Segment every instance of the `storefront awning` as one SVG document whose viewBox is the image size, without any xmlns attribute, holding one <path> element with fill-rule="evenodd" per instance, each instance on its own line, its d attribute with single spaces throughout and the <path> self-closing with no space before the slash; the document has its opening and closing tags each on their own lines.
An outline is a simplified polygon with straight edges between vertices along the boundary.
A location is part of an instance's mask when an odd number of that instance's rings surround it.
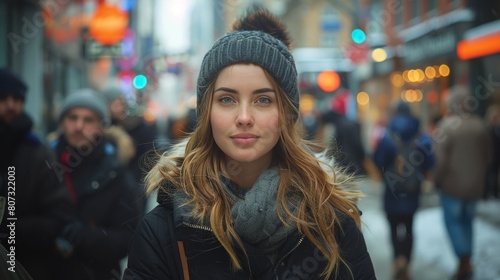
<svg viewBox="0 0 500 280">
<path fill-rule="evenodd" d="M 464 35 L 464 39 L 459 42 L 457 46 L 457 55 L 460 59 L 465 60 L 481 57 L 497 53 L 500 53 L 500 20 L 498 20 L 473 28 L 469 29 Z"/>
</svg>

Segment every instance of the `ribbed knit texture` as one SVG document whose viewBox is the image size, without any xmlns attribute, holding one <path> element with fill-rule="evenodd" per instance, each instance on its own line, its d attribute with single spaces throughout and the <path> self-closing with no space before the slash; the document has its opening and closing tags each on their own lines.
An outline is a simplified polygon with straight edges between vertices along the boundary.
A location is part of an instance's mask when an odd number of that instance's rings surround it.
<svg viewBox="0 0 500 280">
<path fill-rule="evenodd" d="M 234 223 L 234 228 L 241 239 L 262 250 L 267 254 L 271 255 L 275 254 L 285 241 L 288 235 L 295 227 L 285 227 L 279 218 L 276 212 L 276 203 L 277 191 L 280 177 L 277 168 L 272 168 L 263 172 L 252 187 L 245 195 L 244 199 L 239 199 L 234 205 L 232 209 L 232 215 Z M 292 212 L 295 205 L 290 205 Z"/>
<path fill-rule="evenodd" d="M 279 179 L 279 172 L 277 168 L 271 168 L 262 173 L 252 187 L 245 193 L 244 198 L 237 197 L 233 192 L 229 181 L 225 180 L 227 195 L 235 202 L 231 210 L 234 228 L 241 239 L 253 246 L 260 249 L 270 257 L 276 254 L 286 240 L 289 233 L 296 229 L 296 225 L 291 221 L 289 222 L 290 226 L 286 227 L 280 220 L 276 211 L 276 202 Z M 176 224 L 180 224 L 184 221 L 191 223 L 197 223 L 191 216 L 192 206 L 182 206 L 189 201 L 185 193 L 178 191 L 174 192 L 174 217 Z M 296 197 L 290 196 L 287 204 L 291 212 L 296 213 L 300 200 Z M 205 226 L 210 226 L 207 218 Z"/>
<path fill-rule="evenodd" d="M 267 33 L 259 31 L 235 31 L 225 35 L 217 41 L 205 56 L 202 62 L 197 84 L 197 113 L 200 114 L 200 103 L 209 85 L 223 68 L 227 66 L 239 63 L 252 63 L 260 66 L 269 72 L 274 78 L 283 90 L 289 95 L 298 111 L 299 107 L 299 95 L 296 66 L 292 54 L 284 43 Z"/>
</svg>

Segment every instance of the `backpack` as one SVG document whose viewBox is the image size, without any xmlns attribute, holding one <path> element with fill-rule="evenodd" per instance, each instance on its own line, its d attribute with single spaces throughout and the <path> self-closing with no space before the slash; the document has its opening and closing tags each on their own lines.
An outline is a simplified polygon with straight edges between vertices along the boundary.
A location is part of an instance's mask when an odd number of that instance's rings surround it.
<svg viewBox="0 0 500 280">
<path fill-rule="evenodd" d="M 418 147 L 418 139 L 420 135 L 417 135 L 407 142 L 403 142 L 399 136 L 391 133 L 388 134 L 395 144 L 397 151 L 394 160 L 384 172 L 384 177 L 387 187 L 396 195 L 403 195 L 420 191 L 420 187 L 424 179 L 424 175 L 421 170 L 421 166 L 425 159 L 425 155 Z"/>
</svg>

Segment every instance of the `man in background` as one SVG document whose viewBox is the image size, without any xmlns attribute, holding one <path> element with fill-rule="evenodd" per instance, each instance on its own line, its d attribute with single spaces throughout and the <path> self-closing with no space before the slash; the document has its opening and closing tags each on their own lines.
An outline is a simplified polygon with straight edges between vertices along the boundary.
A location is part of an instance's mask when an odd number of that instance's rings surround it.
<svg viewBox="0 0 500 280">
<path fill-rule="evenodd" d="M 459 263 L 454 279 L 473 279 L 473 270 L 471 260 L 473 249 L 473 222 L 477 201 L 481 199 L 485 188 L 487 168 L 491 159 L 492 149 L 491 138 L 488 130 L 482 119 L 474 113 L 472 103 L 474 97 L 465 86 L 456 86 L 451 89 L 447 103 L 449 114 L 440 120 L 434 132 L 433 138 L 436 152 L 435 186 L 441 190 L 440 196 L 446 228 Z"/>
<path fill-rule="evenodd" d="M 346 117 L 347 105 L 349 97 L 349 91 L 342 89 L 332 98 L 332 102 L 330 110 L 323 114 L 320 121 L 324 124 L 333 126 L 333 135 L 332 139 L 327 139 L 331 146 L 331 150 L 338 165 L 343 168 L 349 173 L 359 175 L 366 175 L 367 171 L 365 166 L 367 159 L 361 136 L 361 127 L 359 123 Z"/>
<path fill-rule="evenodd" d="M 57 154 L 57 160 L 53 165 L 58 167 L 58 176 L 64 180 L 71 196 L 78 217 L 60 231 L 57 241 L 57 246 L 65 256 L 65 261 L 61 267 L 61 274 L 59 279 L 115 279 L 122 273 L 118 262 L 126 256 L 129 242 L 138 220 L 143 215 L 142 193 L 130 178 L 129 174 L 117 157 L 116 149 L 104 136 L 105 126 L 109 123 L 108 112 L 105 101 L 94 91 L 90 89 L 82 89 L 67 96 L 62 105 L 59 120 L 61 135 L 51 143 Z"/>
<path fill-rule="evenodd" d="M 157 143 L 158 133 L 155 123 L 147 123 L 143 117 L 135 115 L 131 115 L 127 113 L 127 102 L 124 94 L 119 88 L 111 87 L 104 91 L 104 95 L 107 100 L 108 108 L 112 125 L 124 129 L 132 139 L 135 150 L 135 154 L 129 162 L 128 167 L 137 185 L 142 190 L 144 190 L 142 183 L 145 172 L 148 168 L 148 157 L 154 155 L 154 150 L 160 148 L 154 143 Z"/>
<path fill-rule="evenodd" d="M 71 217 L 70 197 L 62 181 L 58 181 L 53 171 L 48 163 L 54 161 L 54 155 L 39 139 L 31 130 L 33 125 L 31 118 L 24 111 L 24 106 L 27 93 L 27 86 L 19 77 L 6 68 L 0 70 L 0 219 L 0 241 L 10 254 L 15 253 L 15 257 L 26 269 L 30 274 L 38 279 L 53 279 L 55 271 L 57 270 L 60 256 L 54 245 L 57 234 Z M 9 210 L 8 206 L 14 206 L 14 211 Z"/>
</svg>

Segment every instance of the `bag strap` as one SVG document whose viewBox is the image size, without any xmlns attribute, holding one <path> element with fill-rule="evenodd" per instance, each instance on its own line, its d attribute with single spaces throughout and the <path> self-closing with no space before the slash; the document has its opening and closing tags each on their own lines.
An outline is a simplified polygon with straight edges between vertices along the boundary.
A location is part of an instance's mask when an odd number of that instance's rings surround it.
<svg viewBox="0 0 500 280">
<path fill-rule="evenodd" d="M 183 279 L 185 280 L 189 280 L 189 273 L 187 259 L 184 248 L 183 242 L 181 241 L 177 241 L 177 246 L 179 250 L 182 268 L 182 273 L 184 277 Z"/>
<path fill-rule="evenodd" d="M 406 143 L 410 143 L 409 148 L 414 149 L 418 148 L 419 137 L 420 138 L 421 137 L 421 133 L 420 132 L 416 134 L 408 141 L 404 142 L 398 134 L 393 132 L 388 132 L 388 135 L 395 145 L 397 149 L 397 153 L 400 153 L 404 147 Z"/>
<path fill-rule="evenodd" d="M 173 213 L 170 209 L 166 209 L 168 213 L 167 214 L 167 219 L 168 227 L 170 235 L 172 247 L 176 273 L 177 275 L 177 279 L 189 280 L 189 273 L 188 268 L 187 259 L 182 241 L 178 241 L 176 237 L 175 229 L 175 225 L 173 217 Z"/>
</svg>

